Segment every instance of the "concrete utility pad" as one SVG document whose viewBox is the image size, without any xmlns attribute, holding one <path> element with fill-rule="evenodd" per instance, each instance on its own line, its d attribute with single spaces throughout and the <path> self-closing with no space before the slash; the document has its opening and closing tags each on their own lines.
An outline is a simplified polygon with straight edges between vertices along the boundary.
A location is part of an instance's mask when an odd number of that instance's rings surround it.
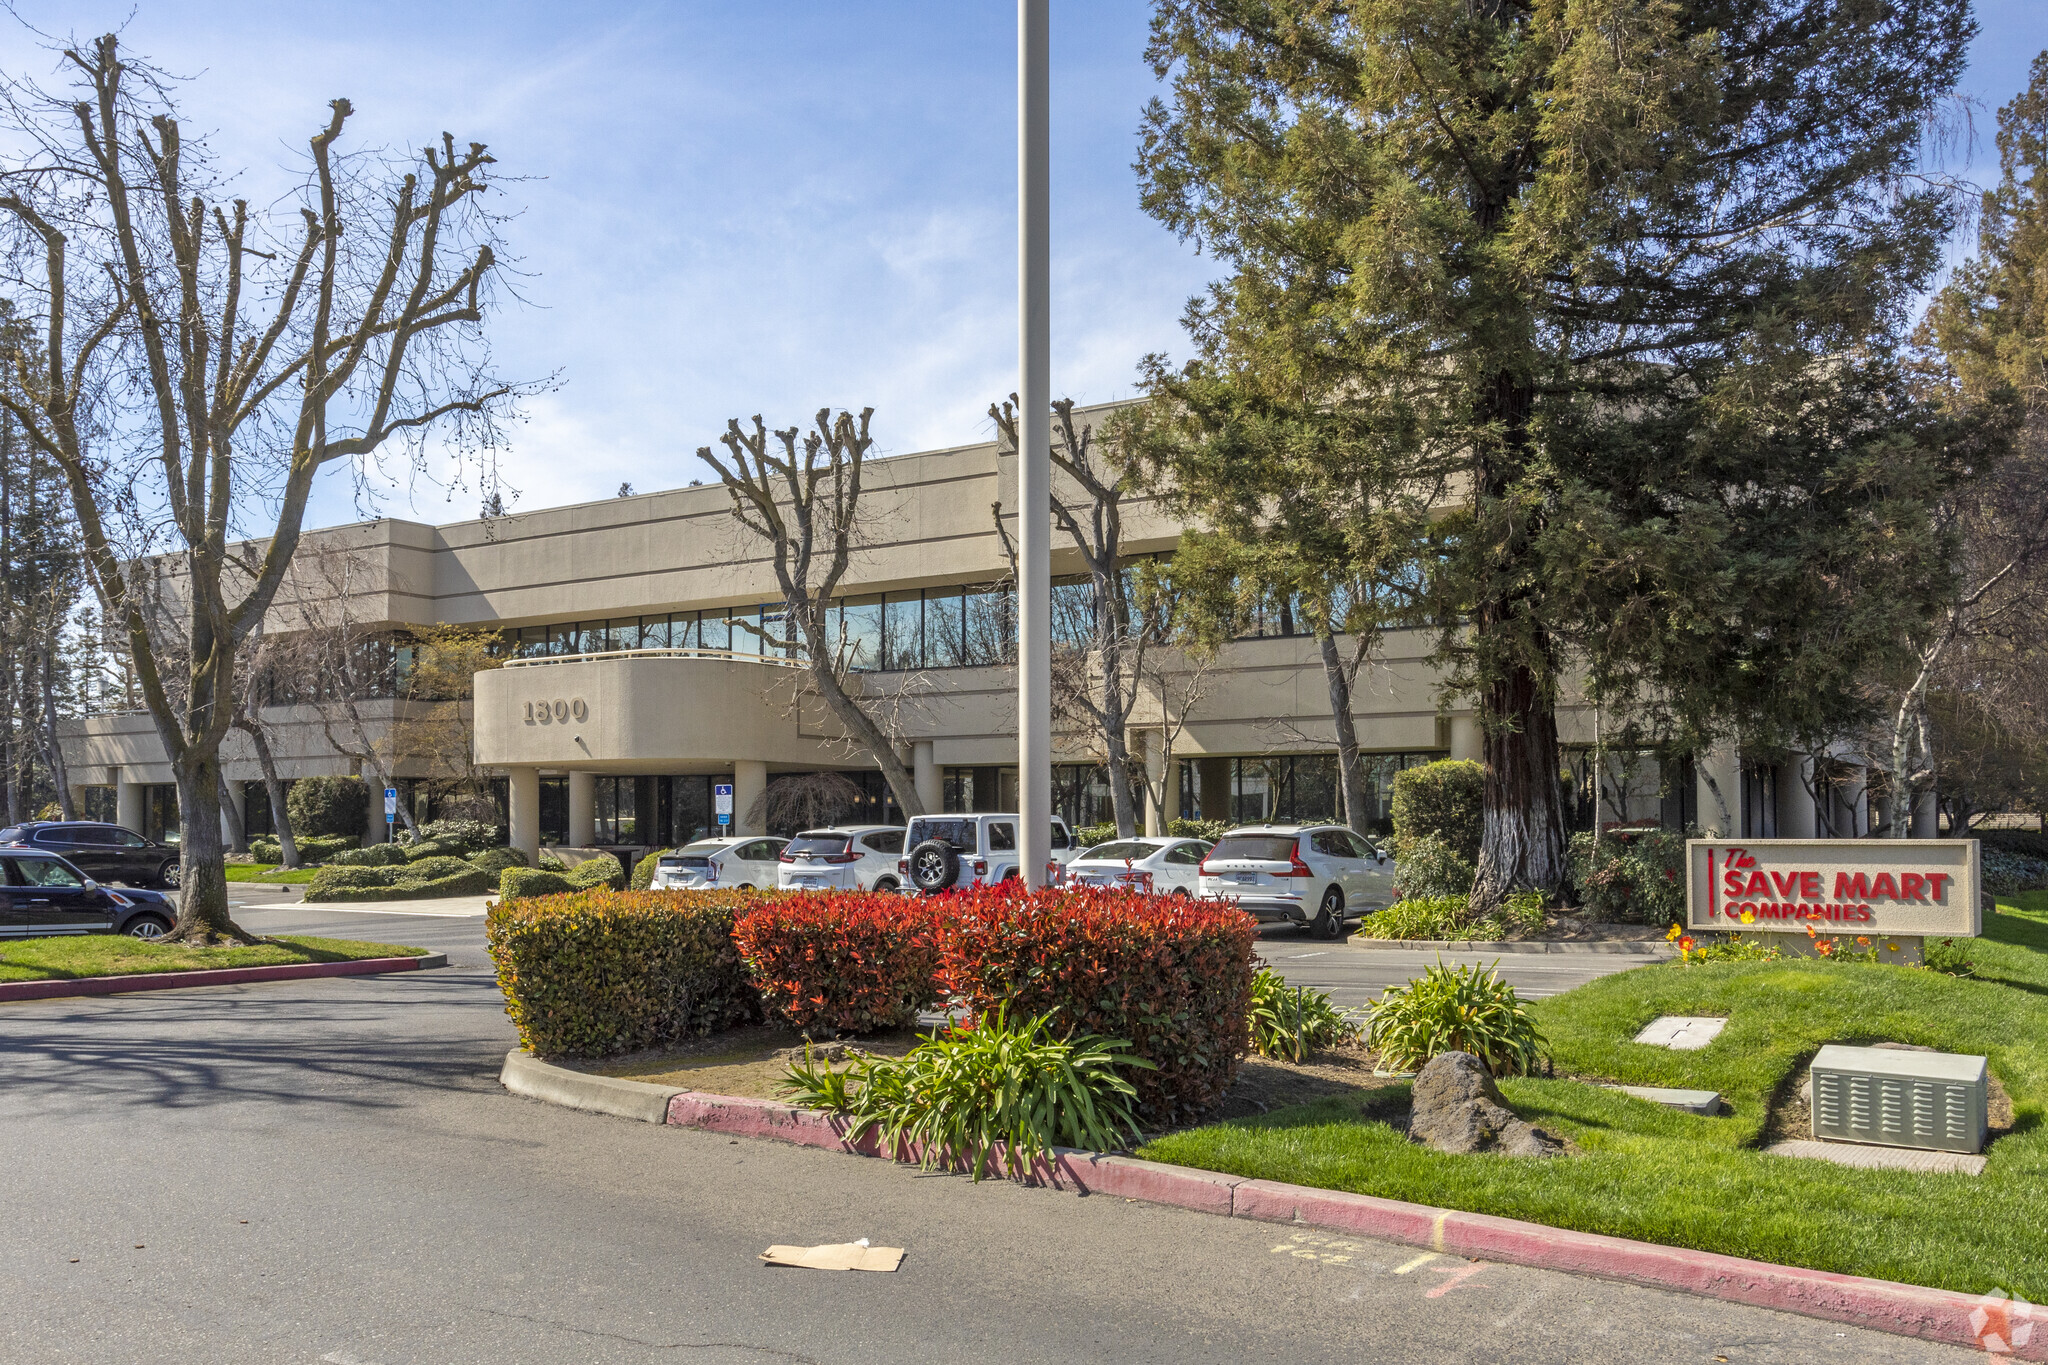
<svg viewBox="0 0 2048 1365">
<path fill-rule="evenodd" d="M 1702 1115 L 1713 1115 L 1719 1112 L 1721 1101 L 1720 1093 L 1712 1091 L 1676 1088 L 1614 1085 L 1606 1087 L 1635 1098 Z"/>
<path fill-rule="evenodd" d="M 1636 1037 L 1636 1042 L 1678 1050 L 1699 1050 L 1705 1048 L 1723 1029 L 1728 1019 L 1723 1017 L 1661 1016 L 1650 1023 Z"/>
<path fill-rule="evenodd" d="M 1805 1139 L 1779 1142 L 1765 1149 L 1770 1155 L 1823 1160 L 1854 1168 L 1903 1170 L 1927 1173 L 1954 1173 L 1977 1176 L 1982 1174 L 1987 1158 L 1981 1155 Z"/>
</svg>

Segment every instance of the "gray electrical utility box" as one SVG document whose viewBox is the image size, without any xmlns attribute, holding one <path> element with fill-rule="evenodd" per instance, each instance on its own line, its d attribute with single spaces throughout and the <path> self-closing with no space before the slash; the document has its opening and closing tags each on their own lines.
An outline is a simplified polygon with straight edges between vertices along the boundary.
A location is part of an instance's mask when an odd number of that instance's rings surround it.
<svg viewBox="0 0 2048 1365">
<path fill-rule="evenodd" d="M 1812 1126 L 1815 1138 L 1975 1154 L 1984 1148 L 1987 1130 L 1988 1077 L 1986 1057 L 1831 1045 L 1821 1048 L 1811 1068 Z"/>
</svg>

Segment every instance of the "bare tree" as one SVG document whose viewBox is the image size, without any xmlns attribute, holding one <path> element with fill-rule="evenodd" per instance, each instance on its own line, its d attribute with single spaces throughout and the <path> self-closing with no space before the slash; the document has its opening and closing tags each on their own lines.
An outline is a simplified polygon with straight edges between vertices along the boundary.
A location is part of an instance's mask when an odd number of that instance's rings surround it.
<svg viewBox="0 0 2048 1365">
<path fill-rule="evenodd" d="M 737 523 L 769 546 L 774 572 L 810 681 L 852 741 L 876 762 L 906 818 L 926 813 L 910 771 L 899 754 L 886 709 L 857 696 L 848 682 L 850 641 L 833 628 L 833 604 L 860 538 L 863 463 L 873 443 L 868 430 L 873 409 L 864 407 L 857 421 L 850 412 L 820 409 L 808 434 L 796 427 L 769 432 L 756 414 L 749 432 L 734 418 L 720 439 L 728 454 L 724 460 L 704 446 L 696 454 L 715 470 L 729 494 Z"/>
<path fill-rule="evenodd" d="M 309 145 L 310 169 L 295 212 L 276 222 L 241 198 L 223 200 L 202 139 L 187 140 L 167 79 L 145 63 L 122 57 L 110 35 L 61 51 L 75 85 L 53 94 L 19 81 L 4 90 L 4 112 L 24 153 L 0 169 L 0 223 L 20 307 L 43 322 L 40 346 L 10 348 L 0 401 L 64 474 L 80 526 L 81 547 L 107 619 L 120 627 L 178 787 L 184 842 L 180 918 L 172 936 L 194 942 L 249 938 L 229 917 L 217 810 L 221 743 L 231 723 L 236 656 L 269 609 L 298 544 L 315 476 L 334 461 L 371 462 L 394 439 L 417 450 L 429 428 L 458 423 L 472 440 L 490 438 L 490 416 L 512 389 L 491 379 L 481 337 L 496 221 L 479 203 L 493 158 L 447 134 L 403 170 L 338 150 L 350 103 L 337 98 Z M 186 651 L 182 687 L 171 683 L 134 587 L 132 563 L 160 526 L 179 565 Z M 259 534 L 246 554 L 230 547 L 242 534 Z"/>
<path fill-rule="evenodd" d="M 784 829 L 803 830 L 831 824 L 845 817 L 863 802 L 865 794 L 859 785 L 839 773 L 823 771 L 779 777 L 768 783 L 747 814 L 753 828 L 771 830 Z"/>
<path fill-rule="evenodd" d="M 1085 608 L 1085 629 L 1062 631 L 1056 619 L 1053 667 L 1054 710 L 1078 721 L 1100 747 L 1108 773 L 1114 816 L 1120 837 L 1134 834 L 1137 822 L 1131 794 L 1133 768 L 1127 739 L 1152 638 L 1136 611 L 1123 559 L 1123 500 L 1139 489 L 1139 479 L 1098 445 L 1092 424 L 1075 425 L 1072 399 L 1053 402 L 1051 464 L 1080 488 L 1084 498 L 1073 508 L 1057 497 L 1050 502 L 1053 520 L 1075 546 L 1090 575 L 1092 592 Z M 989 409 L 1003 450 L 1017 450 L 1016 395 Z M 998 502 L 993 510 L 997 529 L 1014 564 L 1014 556 Z"/>
<path fill-rule="evenodd" d="M 259 764 L 273 828 L 280 845 L 282 867 L 299 868 L 300 859 L 290 821 L 285 789 L 280 777 L 261 714 L 277 674 L 274 668 L 276 650 L 271 638 L 259 628 L 251 636 L 241 660 L 231 710 L 230 727 L 248 737 Z"/>
</svg>

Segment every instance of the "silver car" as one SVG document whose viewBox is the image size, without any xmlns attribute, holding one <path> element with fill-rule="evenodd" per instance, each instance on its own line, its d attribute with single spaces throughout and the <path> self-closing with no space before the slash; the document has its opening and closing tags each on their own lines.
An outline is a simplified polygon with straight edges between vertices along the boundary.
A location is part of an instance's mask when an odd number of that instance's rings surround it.
<svg viewBox="0 0 2048 1365">
<path fill-rule="evenodd" d="M 1206 899 L 1228 900 L 1262 921 L 1290 922 L 1310 928 L 1318 937 L 1341 938 L 1345 924 L 1394 901 L 1393 865 L 1385 852 L 1344 826 L 1258 825 L 1227 831 L 1205 857 L 1199 870 L 1199 894 Z"/>
<path fill-rule="evenodd" d="M 903 847 L 904 829 L 896 826 L 864 825 L 829 828 L 800 832 L 781 850 L 777 886 L 794 890 L 868 890 L 895 892 L 900 886 L 897 864 Z"/>
<path fill-rule="evenodd" d="M 1065 868 L 1064 884 L 1076 887 L 1108 887 L 1188 897 L 1198 893 L 1199 864 L 1212 845 L 1200 839 L 1149 836 L 1113 841 L 1083 851 Z"/>
<path fill-rule="evenodd" d="M 778 837 L 743 836 L 704 839 L 660 855 L 651 884 L 654 889 L 771 888 L 777 885 L 778 858 L 787 841 Z"/>
</svg>

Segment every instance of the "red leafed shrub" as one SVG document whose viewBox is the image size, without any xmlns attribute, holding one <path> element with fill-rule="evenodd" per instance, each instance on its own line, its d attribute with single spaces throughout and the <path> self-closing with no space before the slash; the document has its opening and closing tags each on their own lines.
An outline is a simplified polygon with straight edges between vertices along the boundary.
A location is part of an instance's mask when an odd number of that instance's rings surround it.
<svg viewBox="0 0 2048 1365">
<path fill-rule="evenodd" d="M 755 907 L 736 922 L 731 935 L 768 1009 L 800 1030 L 824 1029 L 857 1034 L 911 1024 L 919 1011 L 936 1003 L 938 952 L 931 903 L 880 893 L 815 893 L 763 894 Z"/>
<path fill-rule="evenodd" d="M 1237 909 L 1165 897 L 1106 891 L 1044 890 L 1028 894 L 1007 885 L 937 899 L 944 923 L 941 983 L 979 1016 L 1004 1004 L 1012 1020 L 1054 1011 L 1073 1030 L 1129 1040 L 1136 1055 L 1154 1063 L 1158 1070 L 1130 1072 L 1145 1121 L 1154 1125 L 1186 1120 L 1214 1107 L 1232 1083 L 1248 1044 L 1248 1019 L 1254 967 L 1254 920 Z"/>
</svg>

